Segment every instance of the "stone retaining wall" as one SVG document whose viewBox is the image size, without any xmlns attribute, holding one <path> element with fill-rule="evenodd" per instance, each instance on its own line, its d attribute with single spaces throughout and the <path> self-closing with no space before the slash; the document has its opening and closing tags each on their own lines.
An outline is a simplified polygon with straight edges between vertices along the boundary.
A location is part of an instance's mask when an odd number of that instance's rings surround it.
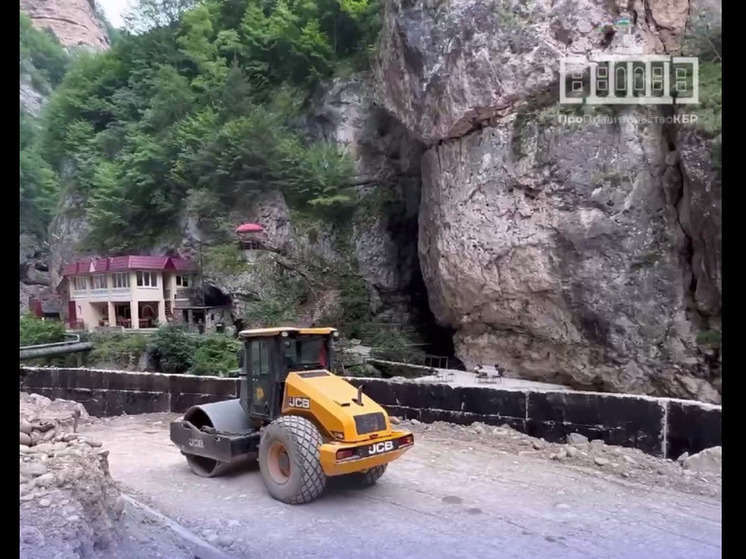
<svg viewBox="0 0 746 559">
<path fill-rule="evenodd" d="M 584 392 L 558 392 L 490 387 L 453 387 L 442 384 L 403 382 L 380 379 L 350 378 L 352 385 L 363 385 L 365 393 L 387 409 L 390 414 L 426 422 L 441 421 L 463 424 L 479 421 L 494 425 L 507 424 L 522 432 L 554 442 L 561 442 L 568 433 L 578 432 L 592 439 L 602 438 L 606 443 L 638 448 L 652 455 L 675 458 L 684 452 L 694 453 L 709 447 L 721 445 L 721 407 L 700 402 L 632 395 Z M 239 397 L 239 379 L 82 369 L 21 367 L 20 390 L 81 402 L 93 416 L 163 412 L 183 413 L 192 405 Z"/>
</svg>

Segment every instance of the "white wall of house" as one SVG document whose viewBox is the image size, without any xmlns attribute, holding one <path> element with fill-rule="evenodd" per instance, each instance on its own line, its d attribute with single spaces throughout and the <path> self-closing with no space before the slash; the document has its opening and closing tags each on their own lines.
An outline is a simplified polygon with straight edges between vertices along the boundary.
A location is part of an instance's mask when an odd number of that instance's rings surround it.
<svg viewBox="0 0 746 559">
<path fill-rule="evenodd" d="M 191 274 L 157 271 L 126 271 L 104 274 L 67 277 L 70 299 L 75 301 L 77 312 L 77 319 L 83 321 L 86 328 L 91 331 L 98 327 L 102 319 L 107 320 L 109 325 L 116 325 L 116 304 L 129 303 L 131 320 L 133 329 L 139 329 L 139 323 L 141 307 L 148 304 L 152 306 L 153 314 L 158 323 L 165 323 L 167 319 L 165 302 L 169 301 L 173 310 L 177 299 L 177 290 L 182 289 L 185 277 L 190 286 L 194 278 Z"/>
</svg>

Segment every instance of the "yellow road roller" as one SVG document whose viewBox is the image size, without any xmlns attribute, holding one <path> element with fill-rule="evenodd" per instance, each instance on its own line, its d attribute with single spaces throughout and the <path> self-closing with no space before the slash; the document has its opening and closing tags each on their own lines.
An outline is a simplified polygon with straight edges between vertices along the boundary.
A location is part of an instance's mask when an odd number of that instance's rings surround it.
<svg viewBox="0 0 746 559">
<path fill-rule="evenodd" d="M 390 462 L 400 457 L 414 445 L 412 432 L 393 429 L 389 417 L 383 408 L 357 388 L 332 372 L 333 340 L 339 335 L 334 328 L 306 328 L 278 327 L 246 330 L 239 333 L 242 342 L 239 398 L 191 407 L 180 420 L 170 423 L 170 439 L 185 456 L 192 471 L 199 476 L 213 477 L 221 474 L 238 461 L 257 459 L 262 478 L 271 496 L 287 504 L 306 504 L 320 496 L 329 477 L 341 476 L 363 486 L 371 486 L 382 476 Z"/>
</svg>

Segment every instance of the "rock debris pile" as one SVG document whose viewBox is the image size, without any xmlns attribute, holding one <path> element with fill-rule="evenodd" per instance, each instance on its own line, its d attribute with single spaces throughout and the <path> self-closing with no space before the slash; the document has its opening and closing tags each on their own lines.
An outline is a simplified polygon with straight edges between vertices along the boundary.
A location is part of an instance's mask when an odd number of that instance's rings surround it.
<svg viewBox="0 0 746 559">
<path fill-rule="evenodd" d="M 52 401 L 42 396 L 21 394 L 20 407 L 20 535 L 21 557 L 29 559 L 95 559 L 109 555 L 121 537 L 120 519 L 124 510 L 124 502 L 108 472 L 108 451 L 101 448 L 100 442 L 81 437 L 76 432 L 78 423 L 88 421 L 88 415 L 81 404 L 62 400 Z"/>
<path fill-rule="evenodd" d="M 445 445 L 452 445 L 457 442 L 483 444 L 499 454 L 536 457 L 550 460 L 576 467 L 589 469 L 599 475 L 607 474 L 632 481 L 702 495 L 721 496 L 722 486 L 722 474 L 721 469 L 722 451 L 721 447 L 710 448 L 691 456 L 684 454 L 676 460 L 657 458 L 637 449 L 605 444 L 603 440 L 591 440 L 578 433 L 572 433 L 566 437 L 565 443 L 552 443 L 523 434 L 507 425 L 497 426 L 488 425 L 478 422 L 465 426 L 444 422 L 425 424 L 415 419 L 407 420 L 392 417 L 392 422 L 410 429 L 421 437 L 437 439 Z M 462 449 L 467 452 L 474 447 Z"/>
</svg>

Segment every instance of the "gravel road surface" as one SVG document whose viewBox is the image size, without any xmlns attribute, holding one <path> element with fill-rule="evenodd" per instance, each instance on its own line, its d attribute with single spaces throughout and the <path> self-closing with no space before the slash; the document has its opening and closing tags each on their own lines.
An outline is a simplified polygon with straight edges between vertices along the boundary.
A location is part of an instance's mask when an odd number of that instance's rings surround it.
<svg viewBox="0 0 746 559">
<path fill-rule="evenodd" d="M 474 440 L 462 440 L 457 434 L 449 438 L 440 432 L 418 432 L 415 448 L 392 464 L 377 486 L 362 491 L 332 482 L 320 500 L 303 506 L 288 506 L 268 497 L 255 464 L 221 478 L 203 479 L 191 474 L 183 457 L 169 440 L 168 426 L 176 414 L 150 414 L 109 419 L 84 427 L 83 431 L 101 440 L 109 451 L 110 472 L 123 490 L 196 533 L 232 557 L 252 559 L 319 558 L 329 559 L 414 557 L 476 559 L 519 559 L 548 557 L 566 559 L 708 559 L 721 557 L 721 498 L 663 487 L 643 480 L 632 481 L 597 470 L 570 465 L 540 457 L 522 455 Z"/>
</svg>

